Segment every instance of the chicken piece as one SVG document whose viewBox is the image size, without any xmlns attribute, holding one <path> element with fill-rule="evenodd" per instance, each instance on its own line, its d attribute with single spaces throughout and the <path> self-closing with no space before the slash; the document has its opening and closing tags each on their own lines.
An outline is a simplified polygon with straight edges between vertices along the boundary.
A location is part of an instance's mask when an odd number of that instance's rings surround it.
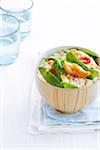
<svg viewBox="0 0 100 150">
<path fill-rule="evenodd" d="M 85 78 L 90 76 L 90 72 L 88 71 L 86 71 L 81 67 L 77 64 L 66 62 L 64 62 L 63 69 L 67 72 L 72 75 L 76 75 L 80 78 Z"/>
</svg>

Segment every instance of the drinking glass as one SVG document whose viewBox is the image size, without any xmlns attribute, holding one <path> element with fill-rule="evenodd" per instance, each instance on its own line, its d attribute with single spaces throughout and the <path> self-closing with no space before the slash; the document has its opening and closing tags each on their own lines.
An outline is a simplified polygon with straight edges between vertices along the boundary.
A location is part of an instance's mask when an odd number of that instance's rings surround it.
<svg viewBox="0 0 100 150">
<path fill-rule="evenodd" d="M 31 17 L 32 19 L 31 15 L 32 13 L 33 1 L 31 0 L 1 0 L 0 5 L 0 7 L 3 12 L 4 13 L 11 14 L 9 15 L 14 15 L 20 22 L 21 39 L 21 40 L 25 39 L 25 36 L 26 38 L 29 34 L 31 30 Z"/>
<path fill-rule="evenodd" d="M 7 14 L 0 14 L 0 65 L 7 65 L 12 63 L 15 62 L 16 59 L 19 53 L 20 37 L 20 24 L 19 20 L 15 17 Z"/>
</svg>

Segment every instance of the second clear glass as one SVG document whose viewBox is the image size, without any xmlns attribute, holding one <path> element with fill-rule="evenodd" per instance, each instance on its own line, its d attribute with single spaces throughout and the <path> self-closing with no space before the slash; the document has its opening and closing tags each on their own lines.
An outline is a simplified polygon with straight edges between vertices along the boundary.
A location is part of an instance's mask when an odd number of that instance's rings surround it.
<svg viewBox="0 0 100 150">
<path fill-rule="evenodd" d="M 15 16 L 20 22 L 21 40 L 25 39 L 30 33 L 31 29 L 32 13 L 33 1 L 31 0 L 23 0 L 19 1 L 15 0 L 17 1 L 11 0 L 1 0 L 0 3 L 0 9 L 4 12 L 2 13 L 7 13 L 7 14 Z"/>
</svg>

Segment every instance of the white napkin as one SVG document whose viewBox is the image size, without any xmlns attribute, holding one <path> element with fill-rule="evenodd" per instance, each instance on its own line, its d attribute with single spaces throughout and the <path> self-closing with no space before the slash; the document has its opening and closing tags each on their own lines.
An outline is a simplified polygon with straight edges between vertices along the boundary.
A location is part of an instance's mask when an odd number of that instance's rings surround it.
<svg viewBox="0 0 100 150">
<path fill-rule="evenodd" d="M 37 134 L 54 133 L 83 133 L 87 132 L 100 130 L 100 104 L 99 106 L 100 97 L 98 97 L 96 101 L 92 104 L 79 113 L 77 113 L 73 115 L 65 115 L 58 112 L 49 106 L 44 102 L 43 101 L 37 90 L 35 86 L 35 84 L 33 84 L 32 94 L 31 99 L 31 111 L 29 128 L 29 132 L 33 134 Z"/>
</svg>

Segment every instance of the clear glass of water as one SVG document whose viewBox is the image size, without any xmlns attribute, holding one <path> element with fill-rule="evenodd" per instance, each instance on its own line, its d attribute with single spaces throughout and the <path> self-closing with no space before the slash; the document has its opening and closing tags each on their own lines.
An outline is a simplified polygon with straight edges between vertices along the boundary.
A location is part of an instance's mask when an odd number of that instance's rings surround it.
<svg viewBox="0 0 100 150">
<path fill-rule="evenodd" d="M 31 30 L 31 16 L 32 12 L 33 2 L 32 0 L 1 0 L 0 4 L 0 8 L 3 12 L 4 13 L 11 14 L 9 15 L 14 15 L 20 22 L 21 40 L 22 40 L 26 38 L 29 34 Z"/>
<path fill-rule="evenodd" d="M 6 14 L 0 14 L 0 65 L 7 65 L 12 63 L 15 62 L 16 59 L 19 53 L 20 37 L 20 23 L 18 19 L 13 16 Z"/>
</svg>

